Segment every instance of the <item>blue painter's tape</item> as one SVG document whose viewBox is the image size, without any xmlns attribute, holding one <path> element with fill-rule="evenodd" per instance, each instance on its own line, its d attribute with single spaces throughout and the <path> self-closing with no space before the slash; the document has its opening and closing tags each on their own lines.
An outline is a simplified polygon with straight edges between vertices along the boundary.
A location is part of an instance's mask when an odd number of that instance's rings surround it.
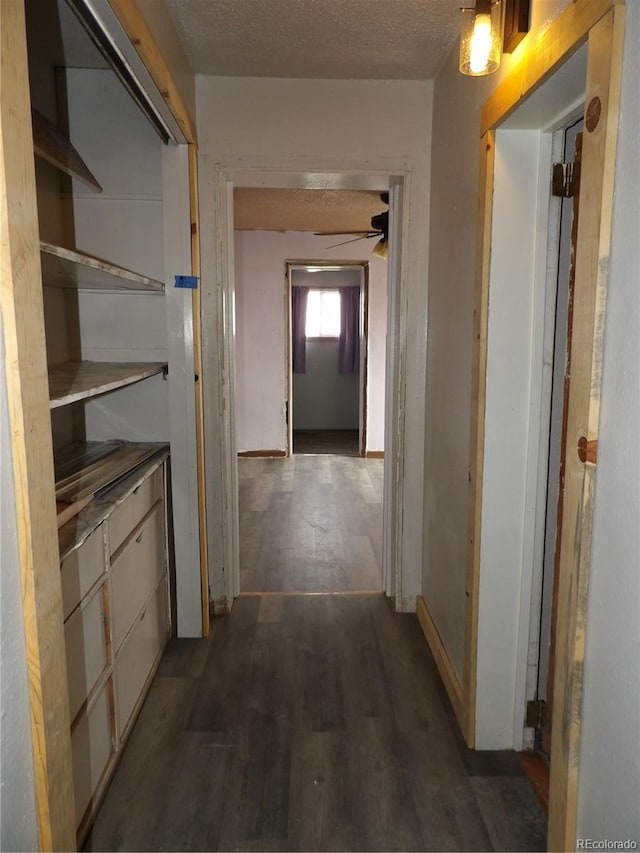
<svg viewBox="0 0 640 853">
<path fill-rule="evenodd" d="M 198 285 L 198 279 L 196 276 L 180 275 L 175 275 L 175 287 L 180 288 L 197 289 Z"/>
</svg>

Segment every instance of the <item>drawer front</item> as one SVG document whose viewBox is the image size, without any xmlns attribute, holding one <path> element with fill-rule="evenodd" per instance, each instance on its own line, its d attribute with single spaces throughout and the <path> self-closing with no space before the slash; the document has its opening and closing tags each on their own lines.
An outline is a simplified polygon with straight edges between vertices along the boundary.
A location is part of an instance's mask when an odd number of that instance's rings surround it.
<svg viewBox="0 0 640 853">
<path fill-rule="evenodd" d="M 104 773 L 110 758 L 114 752 L 110 715 L 110 696 L 111 682 L 108 681 L 98 695 L 95 702 L 89 710 L 82 713 L 71 733 L 72 756 L 75 802 L 77 828 Z"/>
<path fill-rule="evenodd" d="M 105 639 L 105 623 L 104 616 L 103 585 L 71 615 L 64 625 L 69 701 L 70 707 L 70 719 L 73 720 L 107 665 L 108 660 Z"/>
<path fill-rule="evenodd" d="M 121 736 L 127 726 L 137 701 L 154 664 L 166 640 L 168 633 L 168 619 L 166 578 L 163 578 L 121 650 L 116 656 L 115 671 L 118 730 Z"/>
<path fill-rule="evenodd" d="M 109 530 L 109 545 L 112 555 L 135 528 L 157 500 L 164 498 L 163 483 L 163 466 L 159 467 L 153 474 L 141 483 L 139 487 L 127 497 L 125 501 L 113 511 L 108 520 Z"/>
<path fill-rule="evenodd" d="M 63 618 L 67 619 L 72 610 L 77 606 L 84 596 L 105 571 L 105 554 L 103 534 L 104 526 L 100 525 L 85 541 L 82 545 L 66 557 L 61 564 L 61 575 L 63 610 Z"/>
<path fill-rule="evenodd" d="M 164 519 L 164 504 L 160 501 L 154 510 L 135 531 L 117 557 L 112 566 L 112 607 L 115 649 L 119 648 L 125 636 L 135 621 L 149 595 L 156 586 L 159 579 L 166 571 Z"/>
</svg>

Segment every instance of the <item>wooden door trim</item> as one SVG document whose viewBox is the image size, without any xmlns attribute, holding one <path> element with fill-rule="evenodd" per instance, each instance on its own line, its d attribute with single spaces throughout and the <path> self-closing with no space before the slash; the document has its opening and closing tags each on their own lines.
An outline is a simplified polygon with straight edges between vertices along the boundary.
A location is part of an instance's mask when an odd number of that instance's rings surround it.
<svg viewBox="0 0 640 853">
<path fill-rule="evenodd" d="M 486 380 L 490 268 L 495 150 L 495 132 L 489 131 L 480 139 L 480 170 L 474 305 L 472 351 L 472 395 L 470 439 L 468 522 L 467 564 L 465 578 L 465 616 L 463 674 L 463 700 L 460 706 L 462 715 L 461 724 L 467 744 L 472 749 L 475 745 L 477 657 L 480 572 L 480 537 L 482 521 L 482 499 L 484 456 L 484 434 L 486 403 Z"/>
<path fill-rule="evenodd" d="M 491 249 L 492 163 L 493 153 L 492 134 L 510 114 L 585 42 L 589 43 L 585 100 L 586 115 L 581 184 L 583 201 L 576 250 L 577 279 L 572 346 L 574 368 L 569 395 L 566 449 L 565 510 L 562 524 L 558 611 L 558 626 L 553 718 L 548 846 L 550 850 L 573 849 L 575 843 L 584 656 L 595 480 L 595 465 L 578 457 L 579 439 L 597 440 L 600 404 L 602 356 L 622 62 L 624 5 L 616 0 L 574 0 L 547 29 L 483 105 L 481 124 L 481 166 L 473 342 L 472 414 L 469 475 L 470 488 L 463 693 L 464 732 L 470 747 L 475 741 L 476 670 L 487 338 L 488 282 Z"/>
<path fill-rule="evenodd" d="M 194 366 L 196 377 L 194 389 L 195 399 L 196 450 L 200 560 L 202 624 L 202 636 L 207 637 L 210 630 L 210 606 L 206 493 L 206 478 L 204 438 L 203 361 L 201 310 L 201 286 L 192 291 Z M 197 150 L 195 143 L 189 143 L 188 148 L 190 213 L 191 231 L 191 273 L 200 280 L 200 241 Z"/>
<path fill-rule="evenodd" d="M 0 302 L 4 332 L 4 359 L 11 438 L 18 552 L 26 649 L 35 796 L 40 850 L 74 850 L 76 841 L 70 730 L 59 555 L 55 501 L 52 441 L 49 406 L 39 234 L 28 77 L 24 5 L 22 0 L 1 0 L 0 5 L 0 45 L 3 77 L 0 104 L 0 228 Z"/>
</svg>

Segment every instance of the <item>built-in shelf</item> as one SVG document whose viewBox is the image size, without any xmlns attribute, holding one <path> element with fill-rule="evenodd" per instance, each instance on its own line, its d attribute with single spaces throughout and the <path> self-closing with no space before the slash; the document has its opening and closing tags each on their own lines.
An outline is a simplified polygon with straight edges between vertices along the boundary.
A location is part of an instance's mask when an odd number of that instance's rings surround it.
<svg viewBox="0 0 640 853">
<path fill-rule="evenodd" d="M 97 192 L 102 192 L 102 188 L 77 151 L 62 131 L 48 119 L 36 110 L 32 108 L 32 118 L 34 153 L 64 173 L 79 180 Z"/>
<path fill-rule="evenodd" d="M 133 491 L 155 470 L 168 458 L 169 448 L 166 443 L 139 445 L 140 455 L 134 460 L 128 474 L 119 478 L 106 489 L 102 489 L 95 497 L 88 500 L 86 506 L 80 507 L 71 519 L 74 523 L 66 523 L 59 532 L 60 559 L 62 560 L 82 544 L 87 538 L 114 509 L 122 504 Z"/>
<path fill-rule="evenodd" d="M 56 498 L 58 502 L 69 503 L 80 501 L 101 491 L 154 455 L 166 445 L 154 443 L 141 443 L 111 441 L 103 443 L 91 442 L 87 444 L 77 443 L 71 446 L 71 451 L 78 449 L 75 458 L 70 455 L 69 462 L 62 468 L 64 472 L 61 476 L 61 466 L 56 463 Z"/>
<path fill-rule="evenodd" d="M 157 280 L 134 272 L 109 262 L 84 253 L 42 242 L 40 243 L 43 284 L 72 289 L 111 290 L 121 290 L 164 293 L 164 284 Z"/>
<path fill-rule="evenodd" d="M 167 363 L 139 363 L 85 362 L 67 362 L 51 367 L 49 373 L 50 408 L 55 408 L 97 396 L 137 382 L 157 374 L 165 372 L 167 368 Z"/>
</svg>

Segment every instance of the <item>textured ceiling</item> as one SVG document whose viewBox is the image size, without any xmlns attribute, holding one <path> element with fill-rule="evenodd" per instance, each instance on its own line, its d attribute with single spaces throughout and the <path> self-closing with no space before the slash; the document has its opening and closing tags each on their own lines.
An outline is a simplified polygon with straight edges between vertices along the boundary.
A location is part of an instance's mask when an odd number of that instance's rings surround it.
<svg viewBox="0 0 640 853">
<path fill-rule="evenodd" d="M 335 231 L 347 234 L 353 231 L 367 230 L 371 228 L 371 217 L 387 209 L 386 205 L 381 201 L 379 193 L 366 191 L 236 188 L 234 192 L 234 224 L 236 229 L 244 230 L 309 231 Z"/>
<path fill-rule="evenodd" d="M 211 75 L 333 79 L 427 79 L 435 77 L 458 35 L 460 0 L 165 0 L 195 72 Z"/>
</svg>

